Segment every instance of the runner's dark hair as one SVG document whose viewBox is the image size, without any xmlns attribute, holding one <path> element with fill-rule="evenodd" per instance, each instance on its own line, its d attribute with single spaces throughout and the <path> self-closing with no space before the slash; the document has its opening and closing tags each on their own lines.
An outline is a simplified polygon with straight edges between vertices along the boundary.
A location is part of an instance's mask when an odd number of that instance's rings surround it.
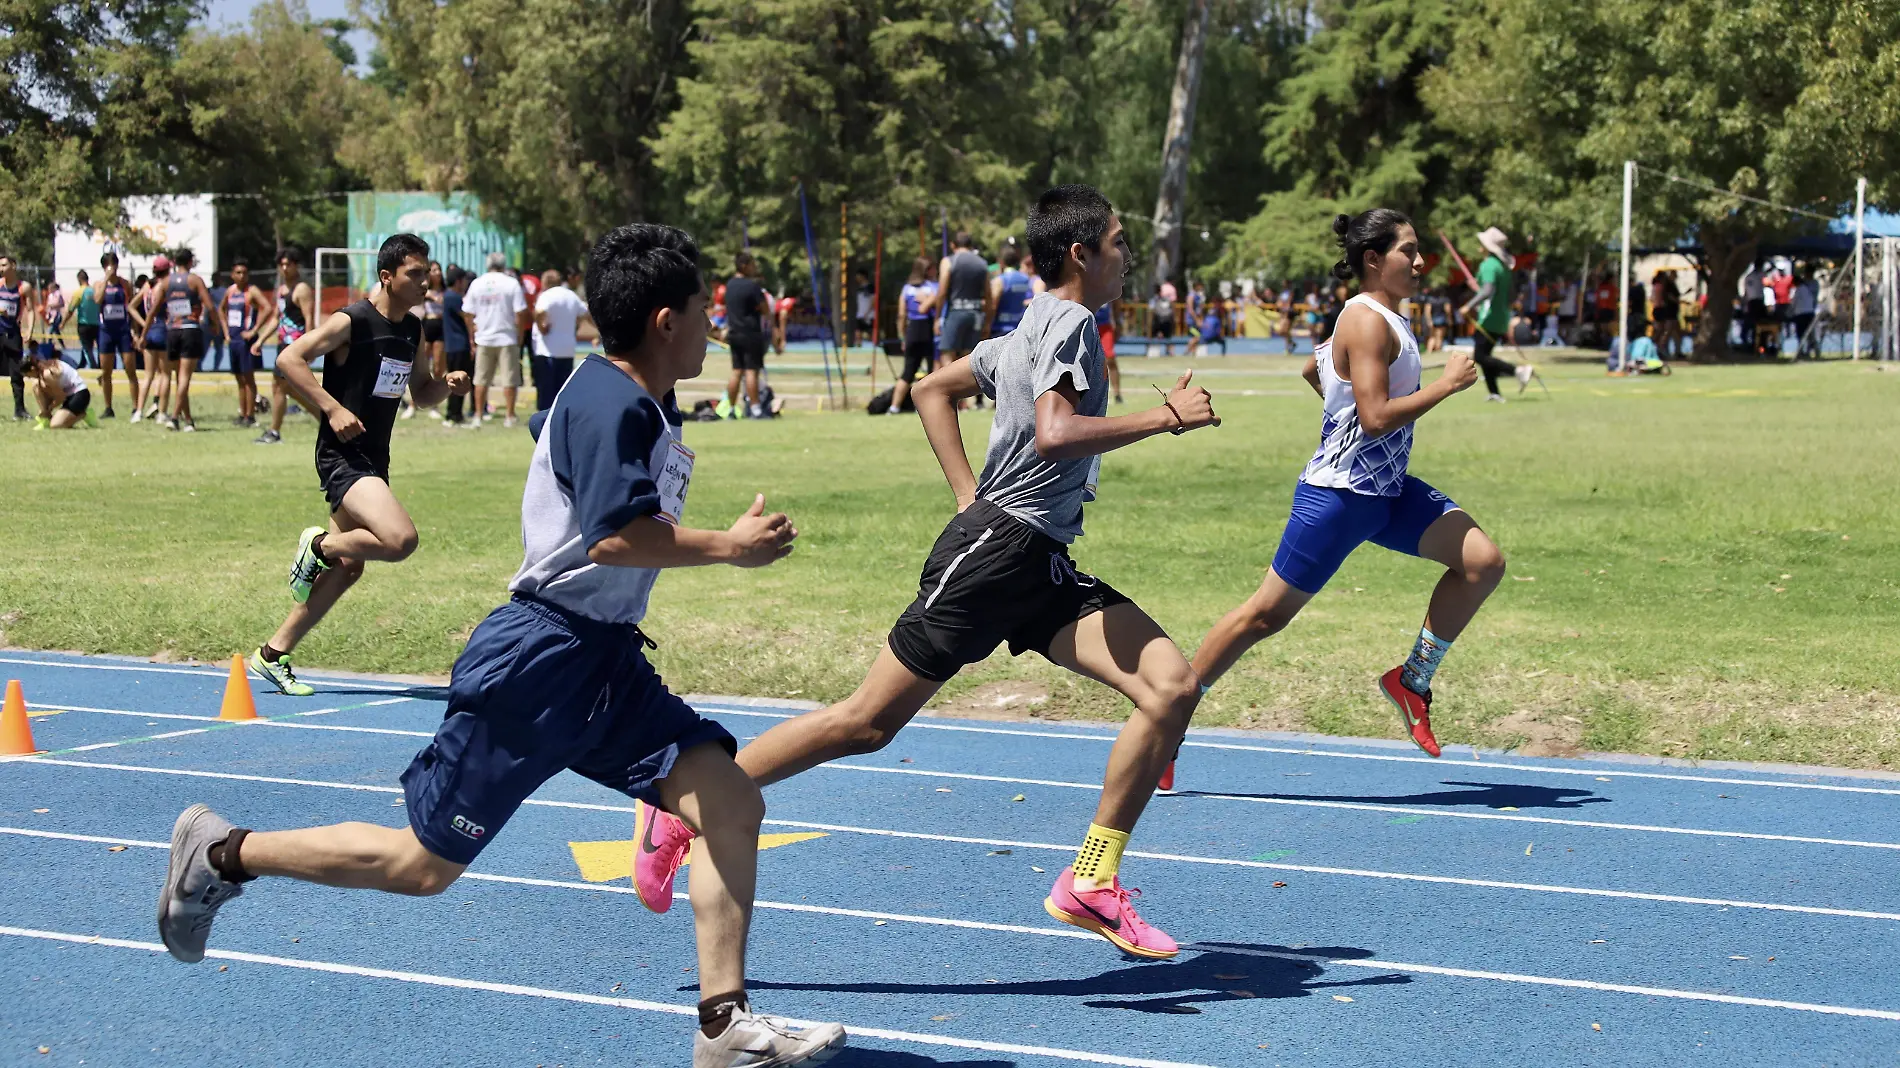
<svg viewBox="0 0 1900 1068">
<path fill-rule="evenodd" d="M 1000 262 L 1004 268 L 1015 269 L 1020 266 L 1022 259 L 1022 252 L 1012 243 L 1005 247 L 1000 254 Z"/>
<path fill-rule="evenodd" d="M 301 265 L 303 260 L 303 251 L 299 245 L 290 244 L 281 248 L 277 254 L 276 262 L 288 261 Z"/>
<path fill-rule="evenodd" d="M 1071 184 L 1052 188 L 1041 195 L 1027 216 L 1026 238 L 1040 277 L 1051 287 L 1059 285 L 1073 244 L 1081 244 L 1097 252 L 1110 226 L 1114 210 L 1109 202 L 1094 186 Z"/>
<path fill-rule="evenodd" d="M 413 257 L 427 261 L 430 249 L 424 240 L 412 233 L 397 233 L 386 239 L 380 246 L 377 256 L 377 271 L 394 274 L 400 271 L 406 261 Z"/>
<path fill-rule="evenodd" d="M 1332 268 L 1333 277 L 1341 281 L 1363 279 L 1365 268 L 1364 257 L 1367 252 L 1388 253 L 1396 243 L 1399 227 L 1413 225 L 1408 216 L 1393 209 L 1373 208 L 1354 216 L 1338 214 L 1333 223 L 1334 238 L 1345 254 Z"/>
<path fill-rule="evenodd" d="M 674 227 L 647 223 L 623 224 L 607 233 L 595 244 L 588 259 L 585 280 L 588 310 L 599 330 L 601 344 L 607 354 L 629 353 L 640 345 L 650 318 L 660 308 L 683 310 L 691 297 L 702 291 L 698 247 L 690 235 Z"/>
</svg>

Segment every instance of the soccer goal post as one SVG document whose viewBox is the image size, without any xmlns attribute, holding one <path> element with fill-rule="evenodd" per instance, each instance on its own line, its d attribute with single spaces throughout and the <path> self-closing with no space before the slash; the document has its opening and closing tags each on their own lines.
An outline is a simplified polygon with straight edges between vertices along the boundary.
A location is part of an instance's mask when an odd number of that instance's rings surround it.
<svg viewBox="0 0 1900 1068">
<path fill-rule="evenodd" d="M 376 284 L 376 258 L 379 250 L 324 247 L 315 250 L 314 317 L 311 328 L 321 323 L 325 316 L 369 295 Z"/>
</svg>

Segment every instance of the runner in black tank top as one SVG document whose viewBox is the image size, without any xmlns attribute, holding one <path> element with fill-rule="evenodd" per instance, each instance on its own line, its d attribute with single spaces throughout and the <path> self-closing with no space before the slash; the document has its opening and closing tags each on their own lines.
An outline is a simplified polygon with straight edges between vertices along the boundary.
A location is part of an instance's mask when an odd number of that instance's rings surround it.
<svg viewBox="0 0 1900 1068">
<path fill-rule="evenodd" d="M 328 527 L 311 526 L 302 531 L 289 578 L 295 606 L 275 634 L 249 658 L 250 669 L 286 694 L 305 697 L 315 692 L 292 673 L 287 655 L 361 574 L 366 561 L 402 561 L 416 549 L 415 523 L 389 488 L 390 437 L 405 389 L 416 405 L 429 408 L 452 393 L 465 396 L 472 384 L 467 373 L 459 370 L 438 379 L 428 359 L 418 359 L 422 322 L 411 312 L 424 303 L 428 273 L 428 245 L 412 234 L 398 234 L 384 242 L 377 259 L 378 284 L 371 296 L 332 314 L 279 352 L 277 371 L 320 417 L 314 460 L 332 517 Z M 309 364 L 319 356 L 326 357 L 321 384 Z"/>
</svg>

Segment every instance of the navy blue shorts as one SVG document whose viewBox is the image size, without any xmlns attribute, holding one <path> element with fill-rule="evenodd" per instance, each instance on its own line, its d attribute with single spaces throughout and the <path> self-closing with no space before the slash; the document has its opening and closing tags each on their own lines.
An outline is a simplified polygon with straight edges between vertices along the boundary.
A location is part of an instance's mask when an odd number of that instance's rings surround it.
<svg viewBox="0 0 1900 1068">
<path fill-rule="evenodd" d="M 130 326 L 126 320 L 102 321 L 99 328 L 98 349 L 99 353 L 130 354 L 134 352 Z"/>
<path fill-rule="evenodd" d="M 226 349 L 231 366 L 232 373 L 237 374 L 254 373 L 258 368 L 260 361 L 258 354 L 253 353 L 249 345 L 240 334 L 235 334 L 227 340 Z"/>
<path fill-rule="evenodd" d="M 650 804 L 658 801 L 657 784 L 669 774 L 680 752 L 711 741 L 736 754 L 736 741 L 720 724 L 702 717 L 666 688 L 647 660 L 637 629 L 576 617 L 542 602 L 517 598 L 493 611 L 476 629 L 453 667 L 446 715 L 433 740 L 415 758 L 402 777 L 411 828 L 430 853 L 456 864 L 470 864 L 524 801 L 544 782 L 566 769 Z"/>
<path fill-rule="evenodd" d="M 1390 497 L 1359 494 L 1346 489 L 1319 487 L 1302 482 L 1296 484 L 1290 516 L 1272 564 L 1273 571 L 1294 588 L 1316 595 L 1354 549 L 1366 541 L 1416 557 L 1421 536 L 1434 521 L 1458 507 L 1451 499 L 1418 478 L 1407 475 L 1399 495 Z"/>
</svg>

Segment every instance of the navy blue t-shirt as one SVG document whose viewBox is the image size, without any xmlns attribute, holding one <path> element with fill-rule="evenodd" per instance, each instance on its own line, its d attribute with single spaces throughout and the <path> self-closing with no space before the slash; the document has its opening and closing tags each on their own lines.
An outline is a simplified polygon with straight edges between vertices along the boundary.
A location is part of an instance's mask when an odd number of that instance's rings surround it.
<svg viewBox="0 0 1900 1068">
<path fill-rule="evenodd" d="M 469 334 L 463 315 L 463 295 L 453 289 L 447 289 L 443 296 L 443 330 L 444 352 L 465 353 L 471 351 Z"/>
</svg>

